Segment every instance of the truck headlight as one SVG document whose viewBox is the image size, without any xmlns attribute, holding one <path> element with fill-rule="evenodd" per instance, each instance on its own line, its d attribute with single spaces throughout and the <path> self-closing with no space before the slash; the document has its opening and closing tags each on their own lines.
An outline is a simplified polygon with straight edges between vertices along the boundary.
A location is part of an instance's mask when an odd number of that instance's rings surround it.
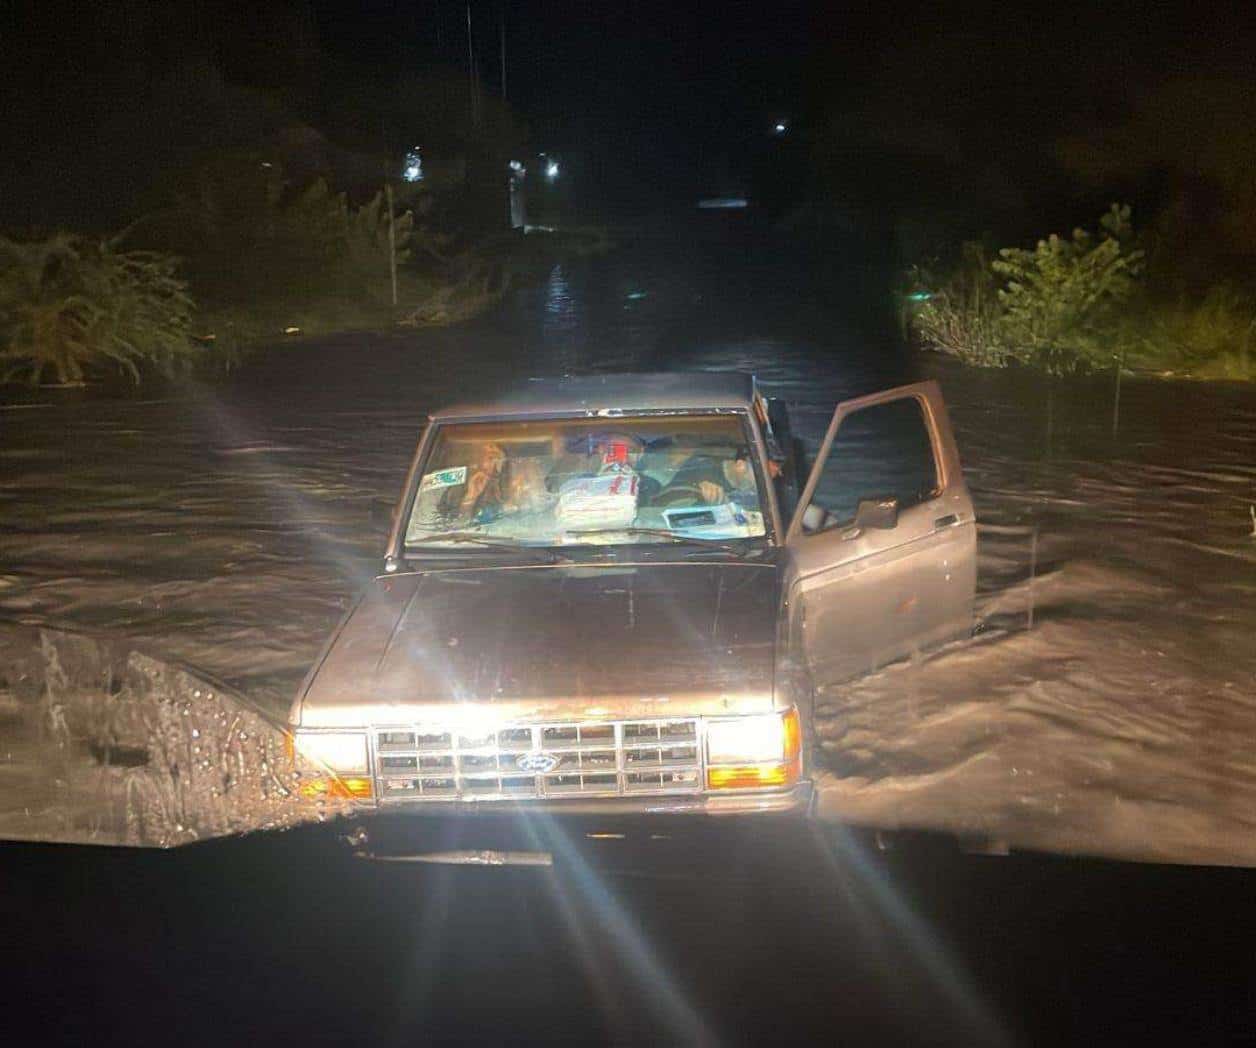
<svg viewBox="0 0 1256 1048">
<path fill-rule="evenodd" d="M 363 733 L 296 731 L 291 737 L 293 751 L 332 774 L 312 777 L 302 783 L 299 789 L 300 794 L 307 799 L 317 799 L 328 796 L 351 799 L 371 799 L 372 785 L 368 772 L 366 738 Z"/>
<path fill-rule="evenodd" d="M 786 712 L 706 721 L 707 783 L 709 789 L 734 789 L 789 786 L 801 776 L 801 728 L 797 708 L 792 708 Z"/>
</svg>

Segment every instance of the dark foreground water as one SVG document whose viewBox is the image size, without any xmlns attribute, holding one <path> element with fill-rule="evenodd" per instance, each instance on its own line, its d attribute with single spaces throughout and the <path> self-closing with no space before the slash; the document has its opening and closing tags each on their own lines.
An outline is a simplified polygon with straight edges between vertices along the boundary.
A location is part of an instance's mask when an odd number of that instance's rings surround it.
<svg viewBox="0 0 1256 1048">
<path fill-rule="evenodd" d="M 743 848 L 705 846 L 649 875 L 592 874 L 580 865 L 563 870 L 434 868 L 364 863 L 317 828 L 158 852 L 1 844 L 0 962 L 11 1043 L 352 1044 L 1025 1044 L 1248 1043 L 1256 979 L 1250 946 L 1256 927 L 1252 876 L 1246 871 L 1153 866 L 1030 857 L 970 858 L 928 841 L 883 854 L 845 835 L 770 850 L 779 871 L 772 879 L 748 880 Z"/>
</svg>

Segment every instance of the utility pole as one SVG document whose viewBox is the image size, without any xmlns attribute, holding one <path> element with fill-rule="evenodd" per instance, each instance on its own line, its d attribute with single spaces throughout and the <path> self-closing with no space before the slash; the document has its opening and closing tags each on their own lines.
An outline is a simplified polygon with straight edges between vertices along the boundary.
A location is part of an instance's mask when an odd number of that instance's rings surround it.
<svg viewBox="0 0 1256 1048">
<path fill-rule="evenodd" d="M 473 41 L 471 4 L 469 1 L 465 4 L 466 14 L 466 22 L 468 57 L 469 88 L 472 125 L 479 128 L 478 80 Z"/>
<path fill-rule="evenodd" d="M 389 267 L 391 290 L 391 301 L 394 308 L 398 305 L 398 291 L 396 261 L 395 212 L 392 181 L 390 138 L 386 124 L 381 117 L 381 135 L 384 146 L 384 162 L 383 167 L 385 204 L 388 216 Z"/>
<path fill-rule="evenodd" d="M 391 301 L 394 308 L 398 305 L 398 291 L 396 257 L 395 222 L 393 193 L 391 181 L 385 183 L 385 198 L 388 215 L 389 261 L 391 289 Z"/>
</svg>

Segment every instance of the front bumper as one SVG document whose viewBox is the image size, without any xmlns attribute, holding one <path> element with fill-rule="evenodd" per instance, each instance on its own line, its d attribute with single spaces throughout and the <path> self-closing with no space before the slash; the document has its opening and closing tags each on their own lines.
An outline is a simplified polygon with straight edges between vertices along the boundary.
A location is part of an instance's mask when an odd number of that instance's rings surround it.
<svg viewBox="0 0 1256 1048">
<path fill-rule="evenodd" d="M 744 791 L 627 797 L 541 799 L 482 801 L 453 801 L 401 808 L 394 805 L 380 805 L 377 810 L 400 814 L 409 819 L 492 816 L 519 816 L 540 815 L 557 818 L 576 816 L 729 816 L 762 814 L 797 815 L 810 813 L 814 795 L 813 784 L 805 779 L 786 791 Z M 363 805 L 364 810 L 375 809 L 374 805 Z"/>
<path fill-rule="evenodd" d="M 572 870 L 587 866 L 609 870 L 662 872 L 674 877 L 684 871 L 707 876 L 722 865 L 741 871 L 762 867 L 770 873 L 779 869 L 781 856 L 805 845 L 813 836 L 810 821 L 802 817 L 808 809 L 811 795 L 810 783 L 775 798 L 778 807 L 735 808 L 719 805 L 720 818 L 694 818 L 695 814 L 712 814 L 696 806 L 677 810 L 638 804 L 602 805 L 594 812 L 591 804 L 530 803 L 505 811 L 488 805 L 411 809 L 384 808 L 341 822 L 341 839 L 361 858 L 383 862 L 550 866 Z M 714 862 L 717 854 L 728 861 Z"/>
</svg>

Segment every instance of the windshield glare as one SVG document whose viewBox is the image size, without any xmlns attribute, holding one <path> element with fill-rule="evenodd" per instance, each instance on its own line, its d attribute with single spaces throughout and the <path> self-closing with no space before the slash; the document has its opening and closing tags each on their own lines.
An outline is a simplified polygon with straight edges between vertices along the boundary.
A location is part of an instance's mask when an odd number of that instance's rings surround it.
<svg viewBox="0 0 1256 1048">
<path fill-rule="evenodd" d="M 766 535 L 759 479 L 744 418 L 727 415 L 670 416 L 452 424 L 440 426 L 420 475 L 419 488 L 406 529 L 406 547 L 452 545 L 470 533 L 534 545 L 609 545 L 668 542 L 676 538 L 713 539 L 752 539 Z"/>
</svg>

